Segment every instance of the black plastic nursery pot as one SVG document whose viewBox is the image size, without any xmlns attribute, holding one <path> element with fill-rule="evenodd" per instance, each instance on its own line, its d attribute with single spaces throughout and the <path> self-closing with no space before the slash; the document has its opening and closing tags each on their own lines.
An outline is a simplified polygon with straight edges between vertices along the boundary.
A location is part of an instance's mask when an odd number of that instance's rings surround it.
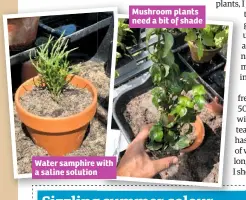
<svg viewBox="0 0 246 200">
<path fill-rule="evenodd" d="M 191 59 L 191 54 L 188 47 L 187 47 L 178 52 L 178 57 L 179 57 L 181 61 L 190 71 L 195 72 L 198 74 L 198 81 L 205 86 L 208 91 L 210 92 L 213 97 L 218 97 L 221 103 L 223 104 L 224 94 L 225 74 L 224 67 L 225 69 L 226 62 L 226 58 L 219 53 L 217 53 L 213 59 L 208 63 L 200 64 L 193 62 L 192 57 Z"/>
<path fill-rule="evenodd" d="M 127 80 L 129 76 L 136 67 L 137 64 L 135 59 L 132 56 L 126 48 L 125 52 L 123 52 L 121 53 L 122 57 L 118 59 L 116 67 L 116 70 L 118 74 L 118 76 L 115 80 L 115 86 L 117 86 L 123 83 Z"/>
<path fill-rule="evenodd" d="M 179 31 L 178 29 L 174 29 L 173 32 L 171 32 L 174 38 L 174 43 L 172 49 L 176 49 L 181 46 L 185 44 L 186 43 L 185 40 L 186 33 L 184 32 Z"/>
<path fill-rule="evenodd" d="M 10 59 L 12 80 L 13 94 L 21 83 L 21 78 L 20 76 L 23 64 L 30 59 L 30 55 L 33 57 L 36 48 L 45 43 L 46 43 L 50 35 L 57 38 L 64 34 L 64 37 L 69 40 L 69 48 L 78 47 L 78 50 L 74 51 L 69 55 L 69 59 L 72 61 L 77 59 L 86 61 L 92 59 L 99 62 L 104 62 L 109 64 L 108 68 L 111 68 L 111 61 L 107 62 L 112 56 L 112 44 L 113 40 L 114 20 L 113 12 L 101 12 L 97 13 L 93 13 L 73 14 L 66 15 L 46 16 L 40 17 L 39 26 L 37 36 L 33 46 L 28 49 L 24 51 L 10 51 Z"/>
<path fill-rule="evenodd" d="M 141 39 L 141 35 L 142 31 L 143 30 L 145 29 L 135 28 L 131 28 L 132 32 L 131 34 L 129 31 L 123 39 L 122 42 L 123 43 L 128 47 L 134 46 L 135 45 L 139 43 Z M 127 24 L 129 24 L 129 19 L 126 19 L 125 22 Z"/>
</svg>

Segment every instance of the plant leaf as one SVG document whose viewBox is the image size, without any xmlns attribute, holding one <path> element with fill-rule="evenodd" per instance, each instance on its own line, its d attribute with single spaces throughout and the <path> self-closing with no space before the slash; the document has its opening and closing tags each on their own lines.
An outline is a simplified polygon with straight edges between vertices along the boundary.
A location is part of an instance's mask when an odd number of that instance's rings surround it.
<svg viewBox="0 0 246 200">
<path fill-rule="evenodd" d="M 172 115 L 176 114 L 180 116 L 181 117 L 185 116 L 187 112 L 187 108 L 181 105 L 178 105 L 174 107 L 170 114 Z"/>
<path fill-rule="evenodd" d="M 169 53 L 173 45 L 174 41 L 174 39 L 171 33 L 167 32 L 165 32 L 163 33 L 165 40 L 163 52 L 163 57 L 166 57 Z"/>
<path fill-rule="evenodd" d="M 191 142 L 191 140 L 186 136 L 181 136 L 179 140 L 175 143 L 176 144 L 171 147 L 176 150 L 180 150 L 185 148 L 189 146 L 190 146 Z"/>
<path fill-rule="evenodd" d="M 197 85 L 196 85 L 192 87 L 192 92 L 194 96 L 198 95 L 202 95 L 206 94 L 206 91 L 203 85 L 201 84 Z"/>
<path fill-rule="evenodd" d="M 202 36 L 202 41 L 203 45 L 211 47 L 215 46 L 214 40 L 214 36 L 212 32 L 208 32 L 202 31 L 201 38 Z"/>
<path fill-rule="evenodd" d="M 228 34 L 225 29 L 221 31 L 216 34 L 214 38 L 215 42 L 215 46 L 218 48 L 222 48 L 225 43 L 226 43 L 228 38 Z"/>
<path fill-rule="evenodd" d="M 164 127 L 165 126 L 168 125 L 169 122 L 168 117 L 165 113 L 161 113 L 160 120 L 160 121 Z"/>
<path fill-rule="evenodd" d="M 197 40 L 197 36 L 195 31 L 192 29 L 187 29 L 184 31 L 188 34 L 185 36 L 185 41 L 188 41 L 186 42 L 191 41 L 196 41 Z"/>
<path fill-rule="evenodd" d="M 173 65 L 175 60 L 174 55 L 172 52 L 173 51 L 169 51 L 169 52 L 165 58 L 163 60 L 164 63 L 170 66 L 172 66 Z"/>
<path fill-rule="evenodd" d="M 159 65 L 154 63 L 151 67 L 150 70 L 150 72 L 153 82 L 156 84 L 160 83 L 162 79 L 160 66 Z"/>
<path fill-rule="evenodd" d="M 163 146 L 163 145 L 164 144 L 160 143 L 153 142 L 152 141 L 147 144 L 146 145 L 146 146 L 149 150 L 154 151 L 160 150 Z"/>
<path fill-rule="evenodd" d="M 161 87 L 156 87 L 154 88 L 153 88 L 151 92 L 152 96 L 152 101 L 154 105 L 158 108 L 162 103 L 166 101 L 166 91 Z"/>
<path fill-rule="evenodd" d="M 178 104 L 184 106 L 184 107 L 193 108 L 194 106 L 194 104 L 191 100 L 191 99 L 185 96 L 180 96 L 178 100 Z"/>
<path fill-rule="evenodd" d="M 149 28 L 151 29 L 147 29 L 146 32 L 146 41 L 148 44 L 148 42 L 153 34 L 155 33 L 155 29 L 153 28 Z"/>
<path fill-rule="evenodd" d="M 156 123 L 158 124 L 153 125 L 150 131 L 150 137 L 151 141 L 160 142 L 162 142 L 163 136 L 163 129 L 160 123 Z"/>
<path fill-rule="evenodd" d="M 198 107 L 200 110 L 203 109 L 204 106 L 206 102 L 204 97 L 201 95 L 196 95 L 195 97 L 194 95 L 193 101 Z"/>
<path fill-rule="evenodd" d="M 204 48 L 202 43 L 201 40 L 197 40 L 196 42 L 197 48 L 197 52 L 199 60 L 202 58 L 204 52 Z"/>
<path fill-rule="evenodd" d="M 168 130 L 167 136 L 166 134 L 164 140 L 170 144 L 171 144 L 171 145 L 175 143 L 177 138 L 178 137 L 174 131 L 170 130 Z"/>
<path fill-rule="evenodd" d="M 165 68 L 165 73 L 164 77 L 167 77 L 169 75 L 169 71 L 170 67 L 169 65 L 163 64 L 164 70 Z"/>
</svg>

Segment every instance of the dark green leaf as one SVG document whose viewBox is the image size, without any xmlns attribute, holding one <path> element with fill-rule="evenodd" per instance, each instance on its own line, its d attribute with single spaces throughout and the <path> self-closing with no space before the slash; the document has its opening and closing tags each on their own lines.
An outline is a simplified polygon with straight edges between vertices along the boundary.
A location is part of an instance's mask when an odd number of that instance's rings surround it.
<svg viewBox="0 0 246 200">
<path fill-rule="evenodd" d="M 168 116 L 164 113 L 162 113 L 160 117 L 160 120 L 163 126 L 165 126 L 169 123 Z"/>
<path fill-rule="evenodd" d="M 149 149 L 149 150 L 154 151 L 160 150 L 163 146 L 163 144 L 162 143 L 150 142 L 145 146 Z"/>
<path fill-rule="evenodd" d="M 169 53 L 173 45 L 174 41 L 172 34 L 168 32 L 165 32 L 163 33 L 165 40 L 163 52 L 163 57 L 166 57 Z"/>
<path fill-rule="evenodd" d="M 169 52 L 165 58 L 163 59 L 164 63 L 170 66 L 172 66 L 174 63 L 174 56 L 172 52 L 170 50 Z"/>
<path fill-rule="evenodd" d="M 174 72 L 177 77 L 180 73 L 180 70 L 178 65 L 174 63 L 172 66 Z"/>
<path fill-rule="evenodd" d="M 201 37 L 202 37 L 202 41 L 203 45 L 211 47 L 215 46 L 214 40 L 214 36 L 213 33 L 209 32 L 204 32 L 203 30 Z"/>
<path fill-rule="evenodd" d="M 170 130 L 169 130 L 167 134 L 167 136 L 166 134 L 164 140 L 170 144 L 171 144 L 171 145 L 175 143 L 178 137 L 176 133 L 174 131 Z"/>
<path fill-rule="evenodd" d="M 160 123 L 156 123 L 158 124 L 153 125 L 150 131 L 150 137 L 151 141 L 160 142 L 162 142 L 163 136 L 163 129 Z"/>
<path fill-rule="evenodd" d="M 190 146 L 191 142 L 191 140 L 186 136 L 181 136 L 179 140 L 176 142 L 174 146 L 171 147 L 176 150 L 180 150 L 185 148 L 189 146 Z"/>
<path fill-rule="evenodd" d="M 185 123 L 183 124 L 189 123 L 187 124 L 195 122 L 196 118 L 196 114 L 197 115 L 195 111 L 193 110 L 195 109 L 187 109 L 187 114 L 183 117 L 179 119 L 179 123 Z"/>
<path fill-rule="evenodd" d="M 176 94 L 180 94 L 183 89 L 179 83 L 177 82 L 172 82 L 170 85 L 170 89 L 172 92 L 172 93 Z"/>
</svg>

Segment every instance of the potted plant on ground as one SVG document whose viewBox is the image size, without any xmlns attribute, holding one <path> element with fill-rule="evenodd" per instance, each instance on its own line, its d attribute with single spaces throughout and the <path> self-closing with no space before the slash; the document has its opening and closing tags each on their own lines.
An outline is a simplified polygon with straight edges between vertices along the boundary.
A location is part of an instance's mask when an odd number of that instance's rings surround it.
<svg viewBox="0 0 246 200">
<path fill-rule="evenodd" d="M 146 145 L 149 150 L 161 152 L 161 156 L 172 154 L 180 151 L 187 152 L 194 150 L 202 143 L 204 136 L 204 127 L 202 122 L 198 115 L 205 103 L 205 98 L 204 96 L 206 92 L 204 87 L 195 81 L 197 75 L 194 73 L 185 72 L 181 73 L 178 66 L 175 62 L 174 56 L 171 50 L 174 40 L 172 34 L 165 29 L 150 29 L 147 34 L 146 38 L 147 42 L 153 33 L 158 36 L 158 40 L 153 51 L 150 51 L 150 57 L 153 62 L 150 72 L 155 87 L 152 91 L 152 102 L 157 108 L 160 114 L 160 117 L 157 123 L 153 125 L 150 131 L 149 138 Z"/>
<path fill-rule="evenodd" d="M 80 147 L 89 123 L 95 115 L 97 103 L 97 91 L 91 82 L 76 75 L 74 75 L 75 70 L 70 69 L 68 59 L 67 61 L 68 54 L 74 50 L 67 51 L 68 40 L 63 39 L 63 34 L 58 40 L 54 41 L 54 37 L 50 37 L 48 42 L 36 50 L 36 57 L 31 60 L 33 65 L 39 74 L 35 77 L 28 80 L 21 85 L 17 90 L 15 96 L 15 100 L 16 110 L 19 118 L 26 126 L 28 132 L 35 143 L 48 151 L 49 155 L 56 156 L 64 155 L 73 151 Z"/>
<path fill-rule="evenodd" d="M 206 27 L 202 29 L 191 28 L 179 29 L 183 32 L 186 32 L 187 34 L 185 38 L 185 41 L 187 41 L 191 52 L 191 56 L 193 60 L 194 61 L 198 63 L 205 63 L 211 61 L 214 56 L 220 51 L 223 46 L 223 45 L 227 43 L 228 37 L 229 28 L 228 26 L 216 25 L 206 25 Z"/>
<path fill-rule="evenodd" d="M 9 46 L 10 50 L 22 50 L 27 48 L 31 46 L 35 40 L 37 35 L 38 26 L 40 17 L 28 17 L 26 18 L 20 18 L 8 19 L 8 32 Z"/>
</svg>

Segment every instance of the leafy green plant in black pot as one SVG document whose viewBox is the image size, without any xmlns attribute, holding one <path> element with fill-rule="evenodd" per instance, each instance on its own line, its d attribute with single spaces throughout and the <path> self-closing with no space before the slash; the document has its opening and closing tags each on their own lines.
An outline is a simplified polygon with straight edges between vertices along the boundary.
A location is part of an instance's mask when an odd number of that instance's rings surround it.
<svg viewBox="0 0 246 200">
<path fill-rule="evenodd" d="M 192 28 L 179 29 L 183 32 L 186 32 L 187 34 L 185 38 L 185 41 L 187 41 L 189 45 L 193 61 L 197 62 L 198 63 L 205 63 L 211 61 L 212 59 L 221 49 L 227 42 L 228 38 L 229 28 L 228 26 L 218 25 L 206 25 L 206 27 L 202 29 Z"/>
<path fill-rule="evenodd" d="M 151 128 L 148 141 L 146 145 L 149 150 L 159 153 L 163 156 L 172 154 L 176 152 L 182 151 L 186 152 L 191 151 L 198 147 L 202 142 L 204 135 L 204 127 L 202 121 L 197 115 L 202 109 L 205 103 L 205 94 L 206 92 L 204 86 L 196 83 L 197 74 L 188 72 L 180 72 L 179 66 L 175 62 L 175 58 L 171 50 L 174 42 L 173 36 L 165 29 L 149 29 L 146 36 L 147 45 L 152 34 L 156 34 L 158 36 L 158 40 L 153 50 L 148 49 L 150 54 L 150 58 L 153 62 L 150 72 L 153 82 L 155 86 L 152 90 L 152 101 L 160 113 L 159 121 Z"/>
</svg>

